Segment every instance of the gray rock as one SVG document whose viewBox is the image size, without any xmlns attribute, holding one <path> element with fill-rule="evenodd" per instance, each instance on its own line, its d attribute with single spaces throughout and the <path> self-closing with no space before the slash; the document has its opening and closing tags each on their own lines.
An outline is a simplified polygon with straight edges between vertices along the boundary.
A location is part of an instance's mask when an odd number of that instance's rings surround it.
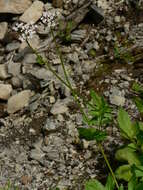
<svg viewBox="0 0 143 190">
<path fill-rule="evenodd" d="M 36 59 L 37 56 L 35 54 L 31 53 L 27 54 L 26 54 L 23 61 L 24 64 L 33 64 L 37 62 Z"/>
<path fill-rule="evenodd" d="M 0 67 L 0 79 L 4 79 L 2 80 L 9 78 L 11 75 L 8 74 L 7 70 L 7 66 L 5 64 L 1 64 Z"/>
<path fill-rule="evenodd" d="M 11 78 L 11 82 L 14 87 L 18 88 L 22 87 L 22 85 L 23 83 L 21 78 L 17 76 Z"/>
<path fill-rule="evenodd" d="M 42 150 L 38 149 L 34 149 L 32 150 L 31 150 L 30 154 L 30 158 L 36 160 L 40 162 L 42 161 L 42 159 L 45 155 Z"/>
<path fill-rule="evenodd" d="M 8 99 L 7 112 L 10 113 L 14 113 L 18 111 L 26 106 L 28 106 L 30 98 L 33 94 L 30 90 L 24 90 L 24 91 L 17 93 L 19 94 L 14 95 Z"/>
<path fill-rule="evenodd" d="M 7 100 L 9 98 L 12 91 L 12 86 L 9 84 L 0 84 L 0 99 L 5 100 Z"/>
<path fill-rule="evenodd" d="M 95 24 L 99 24 L 102 20 L 103 22 L 104 16 L 104 14 L 102 9 L 98 7 L 94 4 L 93 3 L 90 7 L 90 11 L 89 11 L 88 15 L 91 19 L 93 23 L 94 22 Z"/>
<path fill-rule="evenodd" d="M 13 75 L 14 76 L 18 76 L 20 74 L 21 70 L 21 63 L 15 63 L 11 61 L 10 63 L 9 61 L 8 68 L 8 73 Z"/>
<path fill-rule="evenodd" d="M 38 68 L 40 67 L 36 68 L 37 67 L 33 68 L 30 72 L 32 75 L 39 79 L 48 80 L 49 80 L 53 79 L 53 75 L 50 71 L 45 68 Z"/>
<path fill-rule="evenodd" d="M 58 101 L 52 106 L 52 107 L 50 111 L 53 115 L 61 114 L 66 113 L 68 112 L 68 108 L 65 104 L 65 103 Z"/>
<path fill-rule="evenodd" d="M 0 40 L 3 40 L 7 32 L 8 28 L 8 23 L 6 22 L 1 22 L 0 25 Z"/>
<path fill-rule="evenodd" d="M 87 34 L 86 30 L 76 30 L 72 32 L 71 36 L 71 40 L 74 42 L 82 42 L 80 41 L 84 40 L 87 35 Z"/>
<path fill-rule="evenodd" d="M 9 52 L 19 49 L 20 45 L 20 43 L 18 42 L 13 42 L 8 44 L 7 43 L 6 50 L 8 52 Z"/>
<path fill-rule="evenodd" d="M 57 122 L 48 118 L 47 119 L 44 126 L 43 127 L 44 130 L 48 132 L 52 132 L 58 130 L 59 126 Z"/>
<path fill-rule="evenodd" d="M 0 0 L 0 13 L 6 13 L 19 14 L 23 13 L 31 4 L 31 0 Z"/>
<path fill-rule="evenodd" d="M 27 23 L 35 23 L 39 20 L 42 15 L 44 6 L 44 3 L 41 1 L 36 0 L 36 1 L 33 2 L 33 3 L 24 13 L 19 19 L 21 21 Z"/>
</svg>

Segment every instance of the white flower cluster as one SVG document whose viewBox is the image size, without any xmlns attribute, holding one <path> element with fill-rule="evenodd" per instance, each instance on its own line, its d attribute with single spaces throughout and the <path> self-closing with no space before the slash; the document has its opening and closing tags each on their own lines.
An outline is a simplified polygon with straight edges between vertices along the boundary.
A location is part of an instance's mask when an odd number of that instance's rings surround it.
<svg viewBox="0 0 143 190">
<path fill-rule="evenodd" d="M 48 11 L 46 11 L 48 12 L 44 11 L 42 16 L 41 19 L 42 23 L 44 24 L 49 28 L 55 28 L 58 24 L 58 20 L 61 15 L 60 11 L 58 9 L 54 10 L 53 9 Z"/>
<path fill-rule="evenodd" d="M 16 23 L 12 28 L 13 30 L 19 32 L 20 34 L 19 40 L 21 41 L 25 41 L 27 39 L 32 38 L 33 34 L 37 33 L 36 32 L 37 25 L 36 25 L 32 23 L 26 23 L 28 24 L 21 22 L 20 23 Z"/>
</svg>

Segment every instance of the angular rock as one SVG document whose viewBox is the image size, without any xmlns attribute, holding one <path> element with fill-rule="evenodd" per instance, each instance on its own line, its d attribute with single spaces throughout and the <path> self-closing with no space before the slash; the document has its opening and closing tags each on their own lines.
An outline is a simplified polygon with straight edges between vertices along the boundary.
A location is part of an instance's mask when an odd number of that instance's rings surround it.
<svg viewBox="0 0 143 190">
<path fill-rule="evenodd" d="M 90 20 L 91 22 L 97 25 L 98 24 L 102 21 L 103 21 L 104 17 L 104 14 L 102 9 L 98 7 L 94 4 L 93 3 L 90 7 L 90 11 L 88 12 L 87 16 Z"/>
<path fill-rule="evenodd" d="M 43 128 L 46 132 L 53 132 L 57 130 L 58 130 L 59 126 L 57 122 L 48 118 L 47 119 Z"/>
<path fill-rule="evenodd" d="M 9 52 L 19 49 L 20 45 L 20 43 L 18 42 L 12 42 L 8 44 L 7 43 L 6 50 L 8 52 Z"/>
<path fill-rule="evenodd" d="M 51 109 L 51 111 L 50 111 L 53 115 L 66 113 L 68 110 L 68 108 L 63 102 L 57 101 L 53 106 Z"/>
<path fill-rule="evenodd" d="M 4 100 L 8 100 L 8 98 L 9 98 L 12 91 L 12 86 L 9 84 L 0 84 L 0 99 Z"/>
<path fill-rule="evenodd" d="M 41 162 L 42 159 L 45 155 L 42 150 L 38 149 L 35 149 L 31 150 L 30 154 L 30 158 L 38 161 Z"/>
<path fill-rule="evenodd" d="M 9 78 L 10 76 L 7 71 L 7 68 L 5 64 L 1 64 L 0 67 L 0 79 L 4 79 L 2 80 Z"/>
<path fill-rule="evenodd" d="M 6 13 L 19 14 L 23 13 L 31 4 L 31 0 L 0 0 L 0 13 Z"/>
<path fill-rule="evenodd" d="M 11 62 L 8 64 L 8 73 L 13 75 L 14 76 L 18 76 L 20 74 L 21 70 L 21 63 L 17 63 Z"/>
<path fill-rule="evenodd" d="M 28 105 L 30 98 L 33 94 L 30 90 L 24 90 L 24 91 L 17 93 L 19 94 L 14 95 L 8 99 L 7 112 L 10 113 L 14 113 L 18 111 Z"/>
<path fill-rule="evenodd" d="M 7 32 L 8 28 L 8 23 L 6 22 L 1 22 L 0 25 L 0 40 L 3 40 Z"/>
<path fill-rule="evenodd" d="M 33 3 L 24 13 L 19 19 L 21 21 L 27 23 L 35 23 L 39 20 L 42 15 L 44 6 L 44 3 L 40 1 L 36 0 L 38 1 L 34 1 Z"/>
</svg>

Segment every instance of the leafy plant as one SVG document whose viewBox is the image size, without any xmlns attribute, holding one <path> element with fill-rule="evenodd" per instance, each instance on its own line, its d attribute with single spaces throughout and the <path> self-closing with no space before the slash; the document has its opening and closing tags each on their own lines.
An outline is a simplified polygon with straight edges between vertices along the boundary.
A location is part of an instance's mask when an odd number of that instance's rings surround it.
<svg viewBox="0 0 143 190">
<path fill-rule="evenodd" d="M 90 101 L 88 104 L 88 120 L 84 121 L 90 126 L 94 126 L 94 125 L 100 128 L 102 126 L 104 126 L 108 124 L 112 120 L 112 116 L 111 112 L 112 112 L 111 108 L 109 106 L 102 96 L 99 96 L 95 91 L 91 90 L 90 93 L 91 100 Z"/>
<path fill-rule="evenodd" d="M 138 167 L 138 168 L 142 168 L 143 161 L 142 157 L 143 155 L 142 146 L 143 148 L 143 144 L 142 133 L 143 135 L 142 128 L 142 122 L 131 122 L 131 120 L 127 112 L 121 108 L 118 113 L 118 121 L 119 127 L 121 131 L 122 136 L 130 142 L 122 148 L 116 151 L 115 158 L 120 161 L 125 162 L 128 164 L 121 165 L 116 171 L 116 175 L 118 179 L 122 179 L 128 181 L 130 180 L 133 175 L 132 172 L 132 166 L 134 165 Z"/>
<path fill-rule="evenodd" d="M 133 100 L 135 103 L 142 117 L 143 113 L 143 87 L 138 83 L 134 82 L 132 88 L 137 94 L 138 95 L 134 97 Z"/>
<path fill-rule="evenodd" d="M 124 48 L 122 47 L 123 48 L 119 48 L 116 44 L 114 47 L 114 55 L 115 59 L 117 59 L 125 62 L 126 63 L 133 63 L 134 62 L 134 58 L 131 53 Z"/>
<path fill-rule="evenodd" d="M 66 26 L 63 30 L 63 23 L 61 23 L 63 22 L 59 23 L 59 30 L 57 35 L 61 40 L 63 43 L 67 43 L 71 42 L 71 37 L 72 25 L 73 25 L 72 21 L 68 21 L 66 24 Z"/>
</svg>

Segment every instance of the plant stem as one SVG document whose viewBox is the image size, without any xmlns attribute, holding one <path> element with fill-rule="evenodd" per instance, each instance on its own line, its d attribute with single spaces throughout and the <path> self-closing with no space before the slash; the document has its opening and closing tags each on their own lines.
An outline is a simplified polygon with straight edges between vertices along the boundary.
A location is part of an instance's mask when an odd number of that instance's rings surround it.
<svg viewBox="0 0 143 190">
<path fill-rule="evenodd" d="M 112 176 L 118 190 L 119 188 L 119 186 L 114 173 L 109 162 L 107 157 L 104 151 L 104 150 L 103 146 L 99 143 L 98 142 L 98 146 L 101 152 L 108 167 Z"/>
<path fill-rule="evenodd" d="M 37 56 L 38 57 L 40 56 L 42 63 L 43 64 L 60 80 L 64 85 L 70 89 L 73 96 L 78 105 L 81 112 L 87 121 L 88 119 L 88 117 L 81 105 L 81 103 L 79 99 L 80 98 L 84 101 L 84 105 L 87 103 L 90 104 L 86 101 L 83 100 L 85 100 L 86 99 L 81 96 L 80 96 L 78 92 L 73 89 L 72 84 L 71 84 L 66 71 L 63 60 L 61 52 L 60 53 L 59 49 L 57 45 L 56 46 L 57 52 L 59 55 L 61 63 L 64 73 L 66 81 L 66 82 L 58 75 L 56 71 L 52 68 L 48 62 L 49 61 L 44 60 L 43 57 L 41 57 L 37 51 L 32 47 L 28 41 L 27 39 L 27 42 L 29 46 Z M 103 148 L 101 144 L 99 143 L 98 145 L 102 154 L 107 165 L 110 171 L 116 185 L 117 189 L 119 189 L 119 186 L 113 171 L 108 160 Z M 101 124 L 101 120 L 99 126 L 99 128 Z M 52 34 L 53 36 L 54 39 L 54 34 Z M 56 41 L 55 43 L 56 44 Z"/>
</svg>

